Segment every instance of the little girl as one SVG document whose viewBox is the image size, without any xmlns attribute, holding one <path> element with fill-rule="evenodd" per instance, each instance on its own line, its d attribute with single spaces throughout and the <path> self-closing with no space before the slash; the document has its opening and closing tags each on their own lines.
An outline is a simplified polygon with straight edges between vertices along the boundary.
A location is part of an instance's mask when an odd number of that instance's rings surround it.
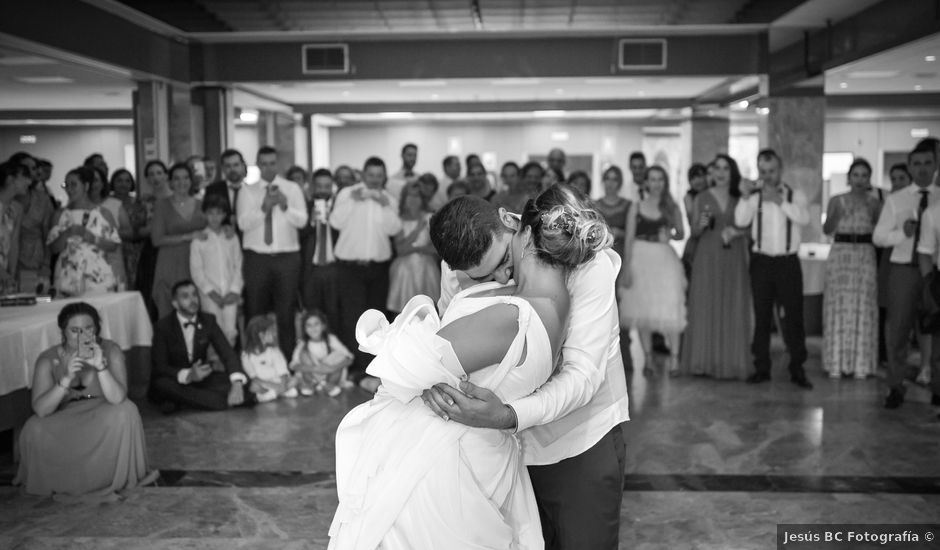
<svg viewBox="0 0 940 550">
<path fill-rule="evenodd" d="M 250 381 L 249 390 L 255 394 L 259 403 L 269 402 L 280 396 L 295 398 L 298 394 L 295 380 L 291 377 L 286 360 L 278 346 L 275 315 L 257 315 L 251 319 L 245 329 L 245 346 L 241 356 L 242 366 Z"/>
<path fill-rule="evenodd" d="M 343 387 L 347 385 L 347 369 L 353 360 L 353 356 L 337 337 L 330 333 L 325 315 L 319 311 L 314 310 L 303 313 L 301 325 L 303 337 L 293 352 L 290 368 L 295 372 L 295 379 L 302 395 L 312 395 L 316 393 L 324 393 L 334 398 L 341 393 Z"/>
</svg>

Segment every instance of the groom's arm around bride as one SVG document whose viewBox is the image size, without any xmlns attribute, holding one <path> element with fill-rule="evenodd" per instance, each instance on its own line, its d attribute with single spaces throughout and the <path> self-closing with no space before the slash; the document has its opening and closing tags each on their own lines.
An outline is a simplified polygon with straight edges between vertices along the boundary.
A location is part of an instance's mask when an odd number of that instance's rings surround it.
<svg viewBox="0 0 940 550">
<path fill-rule="evenodd" d="M 464 381 L 459 391 L 448 386 L 438 386 L 425 393 L 425 401 L 438 415 L 463 424 L 476 427 L 517 430 L 524 439 L 525 458 L 539 505 L 546 548 L 617 548 L 618 543 L 625 449 L 620 424 L 628 419 L 628 398 L 619 341 L 620 329 L 614 285 L 620 266 L 620 257 L 608 249 L 569 275 L 568 288 L 571 299 L 568 330 L 562 349 L 562 362 L 550 379 L 532 394 L 507 404 L 503 403 L 491 392 Z M 445 265 L 442 280 L 442 296 L 452 295 L 457 283 L 457 274 Z"/>
</svg>

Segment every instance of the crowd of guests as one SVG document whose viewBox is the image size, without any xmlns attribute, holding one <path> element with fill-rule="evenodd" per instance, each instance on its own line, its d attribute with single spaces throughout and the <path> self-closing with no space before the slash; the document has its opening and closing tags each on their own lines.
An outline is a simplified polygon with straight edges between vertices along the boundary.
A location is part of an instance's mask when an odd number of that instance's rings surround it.
<svg viewBox="0 0 940 550">
<path fill-rule="evenodd" d="M 110 171 L 100 154 L 66 173 L 62 187 L 50 185 L 51 164 L 21 152 L 0 165 L 0 286 L 4 292 L 51 292 L 70 297 L 127 289 L 142 293 L 154 319 L 150 396 L 167 414 L 183 406 L 213 411 L 301 395 L 335 396 L 355 385 L 374 392 L 379 382 L 365 373 L 370 357 L 358 349 L 355 324 L 363 311 L 373 308 L 394 316 L 413 295 L 440 296 L 441 265 L 428 233 L 431 213 L 457 195 L 476 195 L 518 215 L 527 201 L 559 182 L 591 195 L 591 179 L 585 172 L 566 173 L 564 151 L 550 151 L 547 164 L 506 162 L 494 179 L 475 154 L 465 158 L 466 175 L 457 156 L 444 158 L 442 176 L 414 171 L 419 148 L 409 143 L 401 149 L 401 168 L 390 175 L 382 158 L 368 157 L 360 171 L 346 166 L 309 173 L 296 165 L 280 175 L 277 150 L 262 146 L 255 157 L 261 179 L 248 183 L 246 159 L 235 149 L 223 151 L 218 164 L 198 157 L 168 167 L 158 160 L 147 163 L 143 175 L 152 193 L 142 193 L 129 170 Z M 758 181 L 743 179 L 736 161 L 725 153 L 688 169 L 689 191 L 679 202 L 672 194 L 668 171 L 634 152 L 628 160 L 632 183 L 625 187 L 624 170 L 613 164 L 602 173 L 603 194 L 594 203 L 607 220 L 624 265 L 617 281 L 623 341 L 636 329 L 646 356 L 644 374 L 655 375 L 658 353 L 665 352 L 667 372 L 761 383 L 771 379 L 770 337 L 776 323 L 787 346 L 790 381 L 807 390 L 802 271 L 797 253 L 810 216 L 805 192 L 785 180 L 783 160 L 770 149 L 758 153 Z M 826 268 L 823 368 L 833 378 L 873 376 L 878 366 L 879 338 L 888 369 L 888 409 L 903 404 L 905 381 L 913 375 L 933 388 L 933 405 L 940 405 L 940 282 L 935 274 L 940 248 L 940 196 L 936 184 L 938 142 L 928 138 L 911 151 L 907 164 L 892 166 L 890 195 L 871 185 L 872 167 L 857 158 L 848 171 L 849 192 L 830 198 L 823 230 L 834 239 Z M 138 410 L 126 399 L 127 374 L 120 348 L 101 338 L 101 320 L 95 308 L 81 301 L 64 306 L 58 320 L 63 342 L 40 354 L 32 387 L 35 416 L 24 427 L 19 481 L 31 492 L 105 493 L 151 480 Z M 64 475 L 63 454 L 50 451 L 65 441 L 74 450 L 90 440 L 108 443 L 81 451 L 100 471 L 81 480 Z M 924 366 L 913 373 L 908 365 L 909 345 L 918 334 Z M 669 242 L 683 239 L 690 233 L 681 258 Z"/>
</svg>

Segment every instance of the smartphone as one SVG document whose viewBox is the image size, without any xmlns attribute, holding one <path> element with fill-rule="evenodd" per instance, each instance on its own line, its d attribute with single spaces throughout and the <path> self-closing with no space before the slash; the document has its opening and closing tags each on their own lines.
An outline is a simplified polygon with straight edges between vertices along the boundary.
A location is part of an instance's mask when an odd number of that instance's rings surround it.
<svg viewBox="0 0 940 550">
<path fill-rule="evenodd" d="M 193 172 L 196 180 L 200 182 L 206 180 L 206 169 L 204 161 L 193 161 Z"/>
<path fill-rule="evenodd" d="M 81 336 L 83 337 L 79 340 L 78 357 L 82 359 L 91 359 L 94 355 L 93 345 L 94 343 L 94 336 Z"/>
</svg>

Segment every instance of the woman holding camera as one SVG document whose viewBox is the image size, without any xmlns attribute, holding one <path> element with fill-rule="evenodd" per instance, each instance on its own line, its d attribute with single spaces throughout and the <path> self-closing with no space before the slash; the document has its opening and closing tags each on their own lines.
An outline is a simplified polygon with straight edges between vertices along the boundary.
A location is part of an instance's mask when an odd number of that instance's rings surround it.
<svg viewBox="0 0 940 550">
<path fill-rule="evenodd" d="M 158 476 L 156 472 L 149 473 L 143 429 L 138 409 L 126 398 L 127 376 L 123 353 L 115 343 L 101 338 L 101 319 L 96 309 L 83 301 L 64 306 L 57 318 L 63 342 L 42 352 L 35 365 L 31 394 L 34 415 L 25 424 L 19 439 L 21 452 L 19 468 L 14 484 L 23 485 L 27 493 L 41 495 L 51 494 L 113 496 L 114 492 L 151 482 Z"/>
<path fill-rule="evenodd" d="M 729 156 L 719 153 L 713 163 L 714 185 L 698 194 L 693 203 L 691 232 L 697 243 L 692 262 L 688 310 L 689 320 L 682 351 L 682 372 L 722 379 L 746 379 L 751 363 L 749 344 L 752 332 L 751 290 L 748 266 L 747 232 L 734 226 L 734 211 L 741 194 L 739 188 L 741 176 L 737 163 Z"/>
</svg>

